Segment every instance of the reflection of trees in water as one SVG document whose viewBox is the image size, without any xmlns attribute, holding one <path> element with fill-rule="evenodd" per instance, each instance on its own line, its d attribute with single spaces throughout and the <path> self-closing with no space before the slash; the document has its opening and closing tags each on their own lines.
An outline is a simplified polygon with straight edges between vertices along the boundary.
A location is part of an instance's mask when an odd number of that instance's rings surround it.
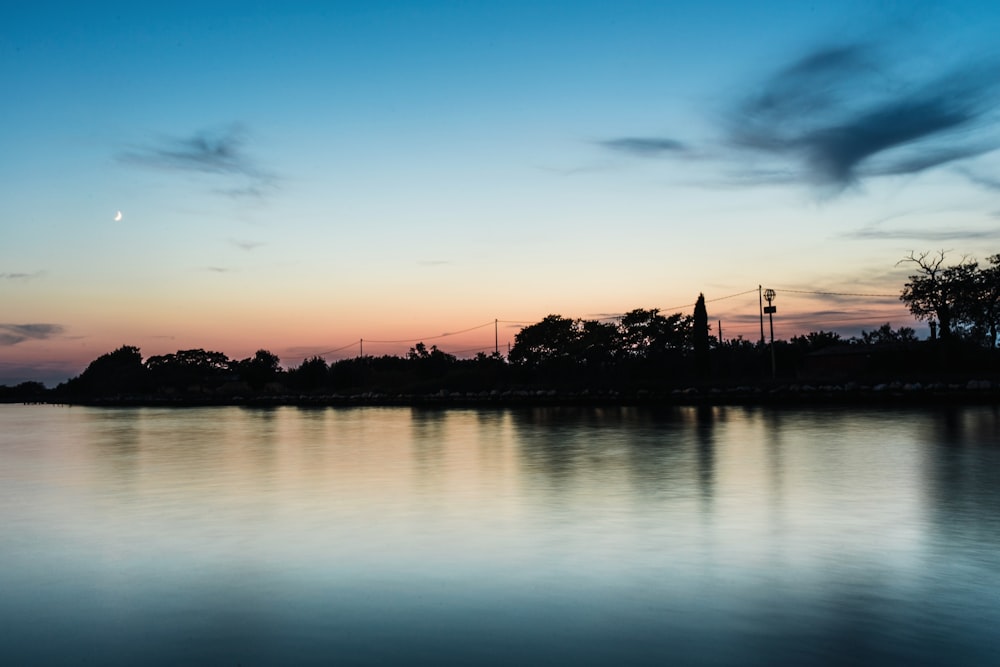
<svg viewBox="0 0 1000 667">
<path fill-rule="evenodd" d="M 784 503 L 785 490 L 784 473 L 784 446 L 783 435 L 786 427 L 783 410 L 764 410 L 762 414 L 765 431 L 763 435 L 766 449 L 766 465 L 768 472 L 769 497 L 771 502 L 771 515 L 777 518 Z"/>
<path fill-rule="evenodd" d="M 724 419 L 724 408 L 719 408 L 703 405 L 696 408 L 697 422 L 696 434 L 697 442 L 697 466 L 700 495 L 703 513 L 707 514 L 711 513 L 715 479 L 715 428 L 717 419 Z"/>
<path fill-rule="evenodd" d="M 249 459 L 258 474 L 268 474 L 276 468 L 281 437 L 279 412 L 282 408 L 266 407 L 241 409 L 251 417 L 249 421 L 252 434 L 236 435 L 241 457 Z"/>
<path fill-rule="evenodd" d="M 711 424 L 699 424 L 695 408 L 671 408 L 660 410 L 630 407 L 586 407 L 552 406 L 512 411 L 512 423 L 522 471 L 548 489 L 561 492 L 574 487 L 591 488 L 596 493 L 606 492 L 624 484 L 639 502 L 694 495 L 701 492 L 711 495 L 714 475 L 714 443 Z M 694 484 L 702 491 L 692 490 Z"/>
<path fill-rule="evenodd" d="M 85 440 L 93 449 L 100 463 L 108 465 L 115 481 L 130 486 L 138 474 L 139 460 L 142 447 L 142 417 L 149 410 L 141 409 L 126 409 L 124 410 L 93 410 L 83 411 L 87 433 Z"/>
<path fill-rule="evenodd" d="M 941 545 L 953 549 L 973 550 L 977 559 L 988 557 L 995 566 L 1000 566 L 1000 458 L 1000 406 L 950 407 L 940 411 L 940 418 L 932 420 L 933 428 L 927 435 L 925 473 L 929 514 Z"/>
<path fill-rule="evenodd" d="M 439 486 L 443 479 L 443 472 L 446 465 L 448 432 L 450 411 L 437 408 L 412 407 L 410 411 L 411 451 L 416 475 L 421 484 Z"/>
</svg>

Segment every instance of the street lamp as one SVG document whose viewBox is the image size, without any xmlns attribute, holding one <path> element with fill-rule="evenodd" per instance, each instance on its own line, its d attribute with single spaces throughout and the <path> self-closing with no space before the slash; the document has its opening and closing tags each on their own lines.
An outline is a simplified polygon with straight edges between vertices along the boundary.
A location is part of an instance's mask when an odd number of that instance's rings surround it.
<svg viewBox="0 0 1000 667">
<path fill-rule="evenodd" d="M 773 326 L 773 315 L 776 311 L 776 307 L 771 304 L 777 295 L 773 289 L 767 288 L 763 293 L 763 297 L 769 305 L 764 308 L 764 312 L 768 314 L 769 318 L 770 332 L 771 362 L 772 379 L 776 378 L 776 371 Z"/>
</svg>

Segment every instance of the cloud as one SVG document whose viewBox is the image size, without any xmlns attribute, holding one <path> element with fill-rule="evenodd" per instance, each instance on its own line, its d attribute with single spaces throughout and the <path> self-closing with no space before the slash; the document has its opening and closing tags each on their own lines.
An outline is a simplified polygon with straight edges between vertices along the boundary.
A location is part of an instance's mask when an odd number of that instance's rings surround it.
<svg viewBox="0 0 1000 667">
<path fill-rule="evenodd" d="M 120 162 L 149 168 L 172 171 L 216 175 L 237 181 L 231 185 L 214 189 L 218 193 L 234 197 L 262 197 L 276 186 L 275 176 L 260 168 L 244 149 L 249 135 L 241 126 L 234 124 L 221 129 L 199 131 L 188 137 L 165 137 L 149 144 L 136 147 L 117 156 Z"/>
<path fill-rule="evenodd" d="M 228 241 L 233 245 L 245 251 L 251 251 L 263 245 L 265 243 L 232 238 Z"/>
<path fill-rule="evenodd" d="M 926 223 L 922 226 L 898 226 L 899 222 L 905 223 L 911 216 L 932 213 L 933 211 L 920 211 L 906 210 L 870 222 L 862 228 L 843 232 L 838 237 L 843 238 L 861 240 L 912 240 L 934 242 L 956 240 L 975 240 L 1000 238 L 1000 229 L 970 226 L 964 227 L 955 227 L 950 225 L 950 218 L 954 213 L 948 210 L 936 211 L 942 222 L 938 224 Z"/>
<path fill-rule="evenodd" d="M 881 239 L 885 240 L 906 239 L 929 241 L 956 240 L 973 240 L 998 237 L 1000 234 L 997 230 L 967 229 L 954 228 L 935 230 L 906 229 L 890 230 L 883 230 L 871 228 L 866 228 L 842 234 L 846 238 L 865 240 Z"/>
<path fill-rule="evenodd" d="M 55 324 L 0 324 L 0 345 L 14 345 L 27 340 L 44 340 L 63 333 L 65 327 Z"/>
<path fill-rule="evenodd" d="M 418 260 L 418 264 L 422 266 L 439 266 L 448 265 L 454 263 L 450 260 Z"/>
<path fill-rule="evenodd" d="M 681 142 L 670 138 L 642 137 L 626 137 L 597 142 L 602 146 L 614 150 L 642 157 L 656 157 L 666 153 L 677 153 L 685 151 L 687 147 Z"/>
<path fill-rule="evenodd" d="M 27 272 L 18 272 L 0 273 L 0 279 L 16 281 L 26 281 L 35 279 L 44 275 L 44 271 Z"/>
<path fill-rule="evenodd" d="M 958 170 L 969 179 L 968 180 L 975 184 L 987 189 L 1000 191 L 1000 179 L 990 177 L 975 173 L 970 170 L 964 169 Z"/>
<path fill-rule="evenodd" d="M 996 98 L 995 75 L 985 66 L 960 67 L 942 76 L 913 81 L 890 76 L 873 49 L 860 45 L 848 45 L 814 51 L 762 83 L 759 93 L 745 97 L 729 116 L 726 137 L 732 148 L 791 164 L 802 180 L 843 189 L 867 176 L 914 173 L 985 153 L 998 147 L 995 139 L 982 136 L 975 131 L 986 126 Z"/>
<path fill-rule="evenodd" d="M 865 44 L 846 44 L 814 49 L 733 97 L 718 123 L 715 147 L 695 147 L 672 137 L 626 137 L 597 142 L 606 149 L 647 158 L 666 158 L 696 155 L 723 165 L 723 186 L 806 183 L 838 192 L 871 177 L 914 174 L 981 155 L 1000 148 L 1000 139 L 995 131 L 1000 82 L 996 75 L 996 63 L 982 60 L 934 73 L 914 61 Z M 989 178 L 968 176 L 979 185 L 1000 189 L 1000 184 Z"/>
</svg>

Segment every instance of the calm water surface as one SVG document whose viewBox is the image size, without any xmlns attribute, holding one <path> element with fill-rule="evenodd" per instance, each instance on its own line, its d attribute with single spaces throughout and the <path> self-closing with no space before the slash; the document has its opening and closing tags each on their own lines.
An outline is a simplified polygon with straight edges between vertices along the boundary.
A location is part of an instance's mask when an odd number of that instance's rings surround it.
<svg viewBox="0 0 1000 667">
<path fill-rule="evenodd" d="M 864 411 L 748 408 L 455 410 L 389 409 L 104 409 L 2 405 L 0 417 L 0 665 L 155 665 L 419 664 L 1000 665 L 1000 411 L 991 407 L 937 410 Z"/>
</svg>

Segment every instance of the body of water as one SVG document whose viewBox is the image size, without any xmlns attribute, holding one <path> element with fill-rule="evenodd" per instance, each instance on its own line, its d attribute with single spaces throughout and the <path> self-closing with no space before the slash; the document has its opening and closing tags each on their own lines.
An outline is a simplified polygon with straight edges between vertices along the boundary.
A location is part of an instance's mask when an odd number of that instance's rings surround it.
<svg viewBox="0 0 1000 667">
<path fill-rule="evenodd" d="M 306 409 L 110 409 L 1 405 L 0 427 L 0 663 L 14 665 L 566 664 L 581 665 L 977 665 L 1000 664 L 1000 411 L 996 407 L 896 410 L 720 408 L 568 408 L 445 410 L 394 408 Z"/>
</svg>

